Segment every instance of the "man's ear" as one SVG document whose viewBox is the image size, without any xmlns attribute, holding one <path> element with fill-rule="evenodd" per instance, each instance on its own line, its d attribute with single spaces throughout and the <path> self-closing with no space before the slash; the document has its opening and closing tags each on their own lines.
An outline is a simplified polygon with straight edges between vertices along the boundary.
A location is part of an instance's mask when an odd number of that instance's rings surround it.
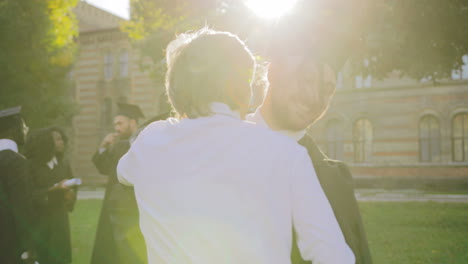
<svg viewBox="0 0 468 264">
<path fill-rule="evenodd" d="M 130 125 L 134 128 L 138 128 L 138 123 L 136 119 L 130 119 Z"/>
</svg>

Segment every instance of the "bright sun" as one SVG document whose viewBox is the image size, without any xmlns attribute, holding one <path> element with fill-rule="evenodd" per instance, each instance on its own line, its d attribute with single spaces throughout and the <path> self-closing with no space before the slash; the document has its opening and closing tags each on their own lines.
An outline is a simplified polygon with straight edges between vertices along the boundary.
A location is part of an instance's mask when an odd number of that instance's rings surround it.
<svg viewBox="0 0 468 264">
<path fill-rule="evenodd" d="M 259 16 L 265 18 L 269 19 L 273 18 L 277 18 L 283 15 L 289 11 L 293 7 L 297 0 L 246 0 L 246 5 L 254 12 Z"/>
</svg>

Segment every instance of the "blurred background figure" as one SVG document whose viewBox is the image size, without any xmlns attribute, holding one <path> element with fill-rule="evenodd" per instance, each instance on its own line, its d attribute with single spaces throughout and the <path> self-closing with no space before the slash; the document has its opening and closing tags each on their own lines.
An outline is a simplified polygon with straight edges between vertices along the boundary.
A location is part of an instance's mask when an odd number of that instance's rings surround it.
<svg viewBox="0 0 468 264">
<path fill-rule="evenodd" d="M 114 132 L 107 135 L 103 140 L 98 151 L 94 155 L 92 159 L 94 164 L 100 173 L 109 177 L 104 198 L 93 250 L 91 264 L 114 263 L 131 264 L 146 263 L 146 248 L 144 240 L 139 227 L 139 216 L 133 188 L 121 185 L 117 180 L 116 170 L 119 159 L 127 152 L 130 147 L 130 142 L 131 138 L 138 130 L 138 121 L 145 116 L 137 105 L 118 103 L 118 111 L 114 118 Z"/>
<path fill-rule="evenodd" d="M 32 200 L 31 191 L 29 185 L 30 176 L 27 161 L 24 156 L 18 153 L 18 146 L 23 145 L 28 130 L 21 116 L 21 106 L 0 111 L 0 248 L 1 252 L 0 257 L 0 263 L 5 264 L 13 264 L 22 263 L 22 260 L 32 261 L 32 253 L 33 245 L 31 237 L 32 229 Z"/>
<path fill-rule="evenodd" d="M 60 127 L 55 126 L 50 128 L 54 140 L 55 150 L 55 156 L 57 160 L 57 165 L 55 168 L 60 171 L 58 172 L 62 175 L 67 179 L 72 179 L 74 178 L 69 159 L 65 156 L 66 150 L 68 146 L 68 138 L 64 130 Z M 65 198 L 67 209 L 68 207 L 69 212 L 73 211 L 75 204 L 77 196 L 77 192 L 78 186 L 72 186 L 65 194 Z"/>
<path fill-rule="evenodd" d="M 37 229 L 35 238 L 39 263 L 56 264 L 62 264 L 71 263 L 71 242 L 69 220 L 68 213 L 72 210 L 75 199 L 76 191 L 76 187 L 67 185 L 67 180 L 72 178 L 71 172 L 68 165 L 63 160 L 63 154 L 65 147 L 66 138 L 64 132 L 57 128 L 43 128 L 34 132 L 29 136 L 26 144 L 25 153 L 31 164 L 32 184 L 34 199 L 34 213 L 37 224 Z"/>
</svg>

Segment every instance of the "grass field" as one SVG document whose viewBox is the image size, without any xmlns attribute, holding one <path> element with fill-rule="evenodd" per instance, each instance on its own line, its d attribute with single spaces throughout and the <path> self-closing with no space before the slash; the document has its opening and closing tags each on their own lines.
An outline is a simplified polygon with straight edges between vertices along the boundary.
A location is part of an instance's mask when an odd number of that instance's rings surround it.
<svg viewBox="0 0 468 264">
<path fill-rule="evenodd" d="M 443 204 L 430 202 L 426 203 L 380 203 L 368 202 L 360 204 L 363 217 L 367 232 L 371 250 L 375 264 L 468 264 L 468 204 Z M 73 256 L 73 264 L 89 264 L 90 257 L 101 204 L 99 200 L 79 200 L 71 217 Z"/>
</svg>

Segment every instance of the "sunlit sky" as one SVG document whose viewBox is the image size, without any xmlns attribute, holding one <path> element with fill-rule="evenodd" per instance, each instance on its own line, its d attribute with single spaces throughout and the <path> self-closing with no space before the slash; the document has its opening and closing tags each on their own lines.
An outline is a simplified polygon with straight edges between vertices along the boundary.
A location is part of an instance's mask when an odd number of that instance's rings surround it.
<svg viewBox="0 0 468 264">
<path fill-rule="evenodd" d="M 274 18 L 280 16 L 289 10 L 294 4 L 297 0 L 247 0 L 246 2 L 249 7 L 256 13 L 261 17 L 268 18 Z M 84 0 L 96 6 L 111 12 L 121 17 L 125 18 L 129 18 L 129 0 Z"/>
<path fill-rule="evenodd" d="M 295 4 L 296 0 L 247 0 L 246 2 L 247 6 L 253 10 L 258 16 L 268 19 L 276 18 L 281 16 L 287 13 Z"/>
<path fill-rule="evenodd" d="M 129 18 L 129 0 L 86 0 L 85 2 L 91 3 L 93 5 L 103 9 L 119 16 L 125 18 Z"/>
</svg>

